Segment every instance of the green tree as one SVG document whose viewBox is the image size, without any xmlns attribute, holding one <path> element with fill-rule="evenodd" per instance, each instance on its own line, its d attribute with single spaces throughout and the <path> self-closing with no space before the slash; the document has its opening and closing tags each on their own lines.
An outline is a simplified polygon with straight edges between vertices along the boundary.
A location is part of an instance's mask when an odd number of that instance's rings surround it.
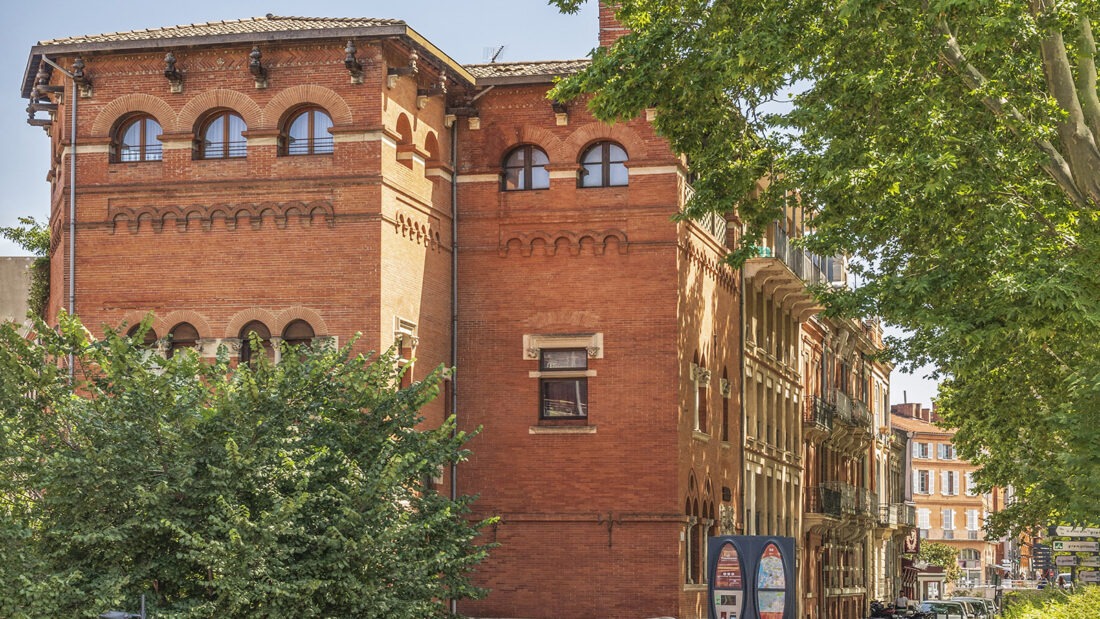
<svg viewBox="0 0 1100 619">
<path fill-rule="evenodd" d="M 19 336 L 11 326 L 0 326 L 0 578 L 0 617 L 93 617 L 112 608 L 134 609 L 144 593 L 156 617 L 365 617 L 417 619 L 449 615 L 444 601 L 480 595 L 466 577 L 487 552 L 474 542 L 482 523 L 468 521 L 470 497 L 452 501 L 425 483 L 440 470 L 465 457 L 463 436 L 449 421 L 437 429 L 423 428 L 417 411 L 436 394 L 440 372 L 400 390 L 394 355 L 385 353 L 372 361 L 332 347 L 286 351 L 277 365 L 261 359 L 252 367 L 232 368 L 223 349 L 211 364 L 186 351 L 165 360 L 115 332 L 93 342 L 77 320 L 63 314 L 57 332 L 40 323 L 36 342 Z M 57 362 L 72 352 L 77 366 L 75 383 Z"/>
<path fill-rule="evenodd" d="M 833 314 L 878 316 L 912 333 L 907 342 L 894 341 L 895 353 L 910 367 L 932 362 L 946 379 L 938 403 L 944 423 L 955 428 L 960 454 L 980 465 L 979 486 L 1014 486 L 1017 502 L 991 518 L 993 533 L 1056 521 L 1094 522 L 1100 497 L 1100 235 L 1097 204 L 1100 199 L 1100 123 L 1093 29 L 1100 7 L 1096 1 L 1011 3 L 970 0 L 877 1 L 853 0 L 763 0 L 753 3 L 704 0 L 622 0 L 618 18 L 632 31 L 611 48 L 596 50 L 590 68 L 561 82 L 550 96 L 563 101 L 585 96 L 594 115 L 608 121 L 636 117 L 644 108 L 657 108 L 655 127 L 691 164 L 697 190 L 685 216 L 736 208 L 750 229 L 732 263 L 747 257 L 762 230 L 793 197 L 813 213 L 810 249 L 825 255 L 842 253 L 858 257 L 859 290 L 821 291 Z M 574 10 L 584 0 L 550 0 L 564 10 Z M 766 189 L 752 191 L 761 176 L 772 180 Z"/>
<path fill-rule="evenodd" d="M 944 568 L 946 582 L 956 582 L 963 575 L 958 563 L 958 550 L 950 545 L 922 540 L 921 546 L 918 555 L 918 560 Z"/>
<path fill-rule="evenodd" d="M 32 217 L 20 217 L 18 226 L 0 227 L 0 236 L 14 242 L 37 257 L 31 265 L 31 285 L 28 297 L 29 313 L 44 318 L 49 295 L 50 277 L 50 233 L 47 226 L 38 222 Z"/>
</svg>

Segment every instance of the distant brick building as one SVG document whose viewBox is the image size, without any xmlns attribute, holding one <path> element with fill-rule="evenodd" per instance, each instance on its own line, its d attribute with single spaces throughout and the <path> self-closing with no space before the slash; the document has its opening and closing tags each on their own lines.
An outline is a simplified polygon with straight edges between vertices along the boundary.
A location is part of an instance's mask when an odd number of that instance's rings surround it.
<svg viewBox="0 0 1100 619">
<path fill-rule="evenodd" d="M 745 276 L 720 261 L 741 230 L 736 216 L 674 221 L 691 193 L 685 162 L 651 128 L 652 113 L 611 126 L 594 120 L 581 102 L 557 103 L 545 97 L 555 78 L 586 66 L 583 60 L 461 66 L 401 21 L 271 17 L 47 41 L 33 47 L 23 87 L 36 124 L 45 126 L 52 142 L 52 281 L 49 320 L 70 304 L 95 333 L 155 314 L 153 335 L 167 355 L 186 345 L 212 357 L 220 344 L 247 360 L 251 332 L 276 356 L 279 342 L 331 337 L 342 344 L 360 332 L 359 351 L 399 347 L 414 379 L 440 364 L 456 364 L 458 376 L 425 411 L 427 425 L 454 413 L 462 430 L 478 430 L 470 460 L 436 480 L 439 490 L 478 494 L 477 515 L 501 517 L 485 536 L 497 546 L 475 576 L 491 595 L 459 606 L 471 617 L 705 617 L 706 537 L 730 532 L 801 537 L 803 466 L 802 328 L 815 307 L 805 285 L 815 282 L 786 253 L 755 258 Z M 70 254 L 70 155 L 76 153 L 75 260 Z M 623 34 L 610 8 L 601 6 L 601 44 Z M 867 596 L 859 595 L 842 616 L 861 617 Z M 742 376 L 752 375 L 752 405 L 744 407 Z M 752 286 L 752 308 L 743 312 L 742 281 Z M 746 357 L 742 333 L 753 333 L 754 351 Z M 77 135 L 67 129 L 75 102 Z"/>
</svg>

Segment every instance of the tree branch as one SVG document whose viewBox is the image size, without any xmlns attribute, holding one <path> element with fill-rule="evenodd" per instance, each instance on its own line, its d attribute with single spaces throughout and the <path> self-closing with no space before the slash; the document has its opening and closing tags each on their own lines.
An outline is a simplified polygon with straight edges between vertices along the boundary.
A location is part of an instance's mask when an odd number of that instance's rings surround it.
<svg viewBox="0 0 1100 619">
<path fill-rule="evenodd" d="M 1071 201 L 1082 210 L 1090 210 L 1094 208 L 1085 194 L 1081 192 L 1075 183 L 1071 167 L 1054 145 L 1045 139 L 1033 138 L 1033 142 L 1049 159 L 1041 166 Z M 944 16 L 940 13 L 935 20 L 935 27 L 944 38 L 944 45 L 941 51 L 942 58 L 958 72 L 966 85 L 975 90 L 979 90 L 987 84 L 987 79 L 968 61 Z M 1007 117 L 1021 125 L 1029 124 L 1026 118 L 1002 97 L 983 95 L 981 100 L 985 106 L 998 116 Z M 1009 127 L 1015 133 L 1019 133 L 1019 129 L 1010 122 Z"/>
<path fill-rule="evenodd" d="M 1079 29 L 1080 49 L 1078 55 L 1078 90 L 1084 113 L 1086 122 L 1094 137 L 1100 136 L 1100 98 L 1097 93 L 1097 72 L 1095 63 L 1096 47 L 1089 16 L 1083 13 L 1079 18 Z"/>
</svg>

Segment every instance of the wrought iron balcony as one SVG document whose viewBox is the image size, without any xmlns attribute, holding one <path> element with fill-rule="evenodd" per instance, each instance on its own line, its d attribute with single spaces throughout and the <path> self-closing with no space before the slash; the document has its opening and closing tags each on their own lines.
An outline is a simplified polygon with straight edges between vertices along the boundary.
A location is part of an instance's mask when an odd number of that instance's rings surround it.
<svg viewBox="0 0 1100 619">
<path fill-rule="evenodd" d="M 806 499 L 805 511 L 810 514 L 822 514 L 836 518 L 841 518 L 843 514 L 842 503 L 843 505 L 842 491 L 837 488 L 824 485 L 812 487 Z"/>
<path fill-rule="evenodd" d="M 916 509 L 914 505 L 902 503 L 896 503 L 894 504 L 898 509 L 898 524 L 901 526 L 912 527 L 916 527 Z"/>
<path fill-rule="evenodd" d="M 806 401 L 803 424 L 807 440 L 821 440 L 827 437 L 833 426 L 833 418 L 835 414 L 835 407 L 818 396 L 814 396 Z"/>
</svg>

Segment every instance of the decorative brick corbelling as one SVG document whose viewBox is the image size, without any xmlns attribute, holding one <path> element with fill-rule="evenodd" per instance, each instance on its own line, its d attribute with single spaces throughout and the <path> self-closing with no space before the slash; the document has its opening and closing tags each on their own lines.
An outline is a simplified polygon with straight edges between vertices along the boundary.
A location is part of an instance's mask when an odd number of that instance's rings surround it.
<svg viewBox="0 0 1100 619">
<path fill-rule="evenodd" d="M 156 119 L 165 133 L 173 133 L 178 131 L 177 124 L 177 115 L 170 105 L 161 99 L 150 94 L 128 94 L 117 98 L 105 105 L 93 121 L 91 131 L 93 137 L 109 136 L 112 129 L 120 118 L 128 114 L 139 112 L 148 113 Z"/>
<path fill-rule="evenodd" d="M 290 323 L 296 320 L 303 320 L 309 324 L 313 329 L 316 336 L 320 337 L 330 333 L 329 329 L 326 322 L 316 310 L 302 306 L 294 306 L 283 310 L 277 315 L 273 324 L 269 325 L 272 329 L 272 334 L 278 334 L 281 336 L 283 332 Z"/>
<path fill-rule="evenodd" d="M 303 226 L 309 226 L 316 222 L 323 222 L 332 227 L 335 222 L 334 208 L 329 200 L 315 200 L 311 202 L 292 201 L 284 203 L 268 202 L 253 204 L 221 204 L 206 206 L 153 206 L 133 208 L 108 208 L 108 215 L 112 233 L 117 233 L 122 224 L 131 233 L 137 233 L 146 225 L 154 232 L 175 231 L 182 232 L 197 230 L 210 230 L 215 219 L 223 219 L 228 230 L 236 230 L 238 226 L 250 225 L 255 230 L 261 229 L 266 221 L 273 222 L 278 229 L 285 229 L 288 223 L 297 223 Z"/>
<path fill-rule="evenodd" d="M 628 242 L 626 234 L 620 230 L 612 229 L 600 231 L 589 230 L 580 232 L 562 231 L 555 232 L 537 231 L 529 233 L 521 233 L 515 232 L 502 234 L 501 241 L 498 247 L 498 252 L 501 257 L 505 257 L 515 250 L 525 257 L 531 256 L 539 246 L 546 255 L 553 256 L 562 253 L 574 256 L 580 255 L 584 249 L 590 247 L 594 255 L 603 255 L 609 248 L 614 247 L 620 255 L 628 253 Z"/>
<path fill-rule="evenodd" d="M 264 324 L 271 332 L 273 336 L 281 336 L 281 329 L 274 328 L 278 323 L 278 316 L 268 309 L 252 307 L 241 311 L 234 315 L 228 322 L 224 333 L 222 337 L 227 338 L 235 338 L 239 337 L 241 329 L 247 324 L 253 321 L 258 321 Z"/>
<path fill-rule="evenodd" d="M 198 122 L 210 111 L 218 109 L 229 109 L 241 115 L 247 128 L 258 127 L 262 121 L 262 108 L 249 97 L 240 92 L 224 89 L 205 91 L 187 102 L 177 116 L 177 126 L 182 130 L 196 130 Z"/>
<path fill-rule="evenodd" d="M 289 111 L 297 107 L 308 105 L 317 105 L 324 109 L 331 117 L 335 126 L 342 126 L 351 125 L 353 121 L 353 116 L 350 108 L 341 96 L 330 89 L 317 85 L 299 85 L 284 90 L 277 94 L 263 109 L 260 122 L 258 128 L 264 129 L 277 128 Z"/>
<path fill-rule="evenodd" d="M 692 264 L 698 267 L 705 273 L 717 282 L 720 286 L 728 291 L 733 292 L 735 288 L 735 280 L 733 268 L 721 261 L 707 255 L 710 252 L 692 245 L 685 245 L 681 244 L 680 248 L 682 253 L 687 257 Z"/>
<path fill-rule="evenodd" d="M 567 152 L 572 153 L 573 159 L 578 159 L 584 148 L 594 142 L 610 140 L 621 144 L 626 150 L 630 160 L 646 160 L 649 155 L 645 142 L 632 128 L 622 123 L 610 124 L 596 122 L 583 125 L 569 135 L 564 142 L 564 146 Z"/>
<path fill-rule="evenodd" d="M 403 212 L 398 212 L 395 224 L 395 232 L 408 239 L 433 251 L 438 251 L 442 250 L 441 236 L 438 230 L 428 222 L 417 221 L 411 216 Z"/>
</svg>

